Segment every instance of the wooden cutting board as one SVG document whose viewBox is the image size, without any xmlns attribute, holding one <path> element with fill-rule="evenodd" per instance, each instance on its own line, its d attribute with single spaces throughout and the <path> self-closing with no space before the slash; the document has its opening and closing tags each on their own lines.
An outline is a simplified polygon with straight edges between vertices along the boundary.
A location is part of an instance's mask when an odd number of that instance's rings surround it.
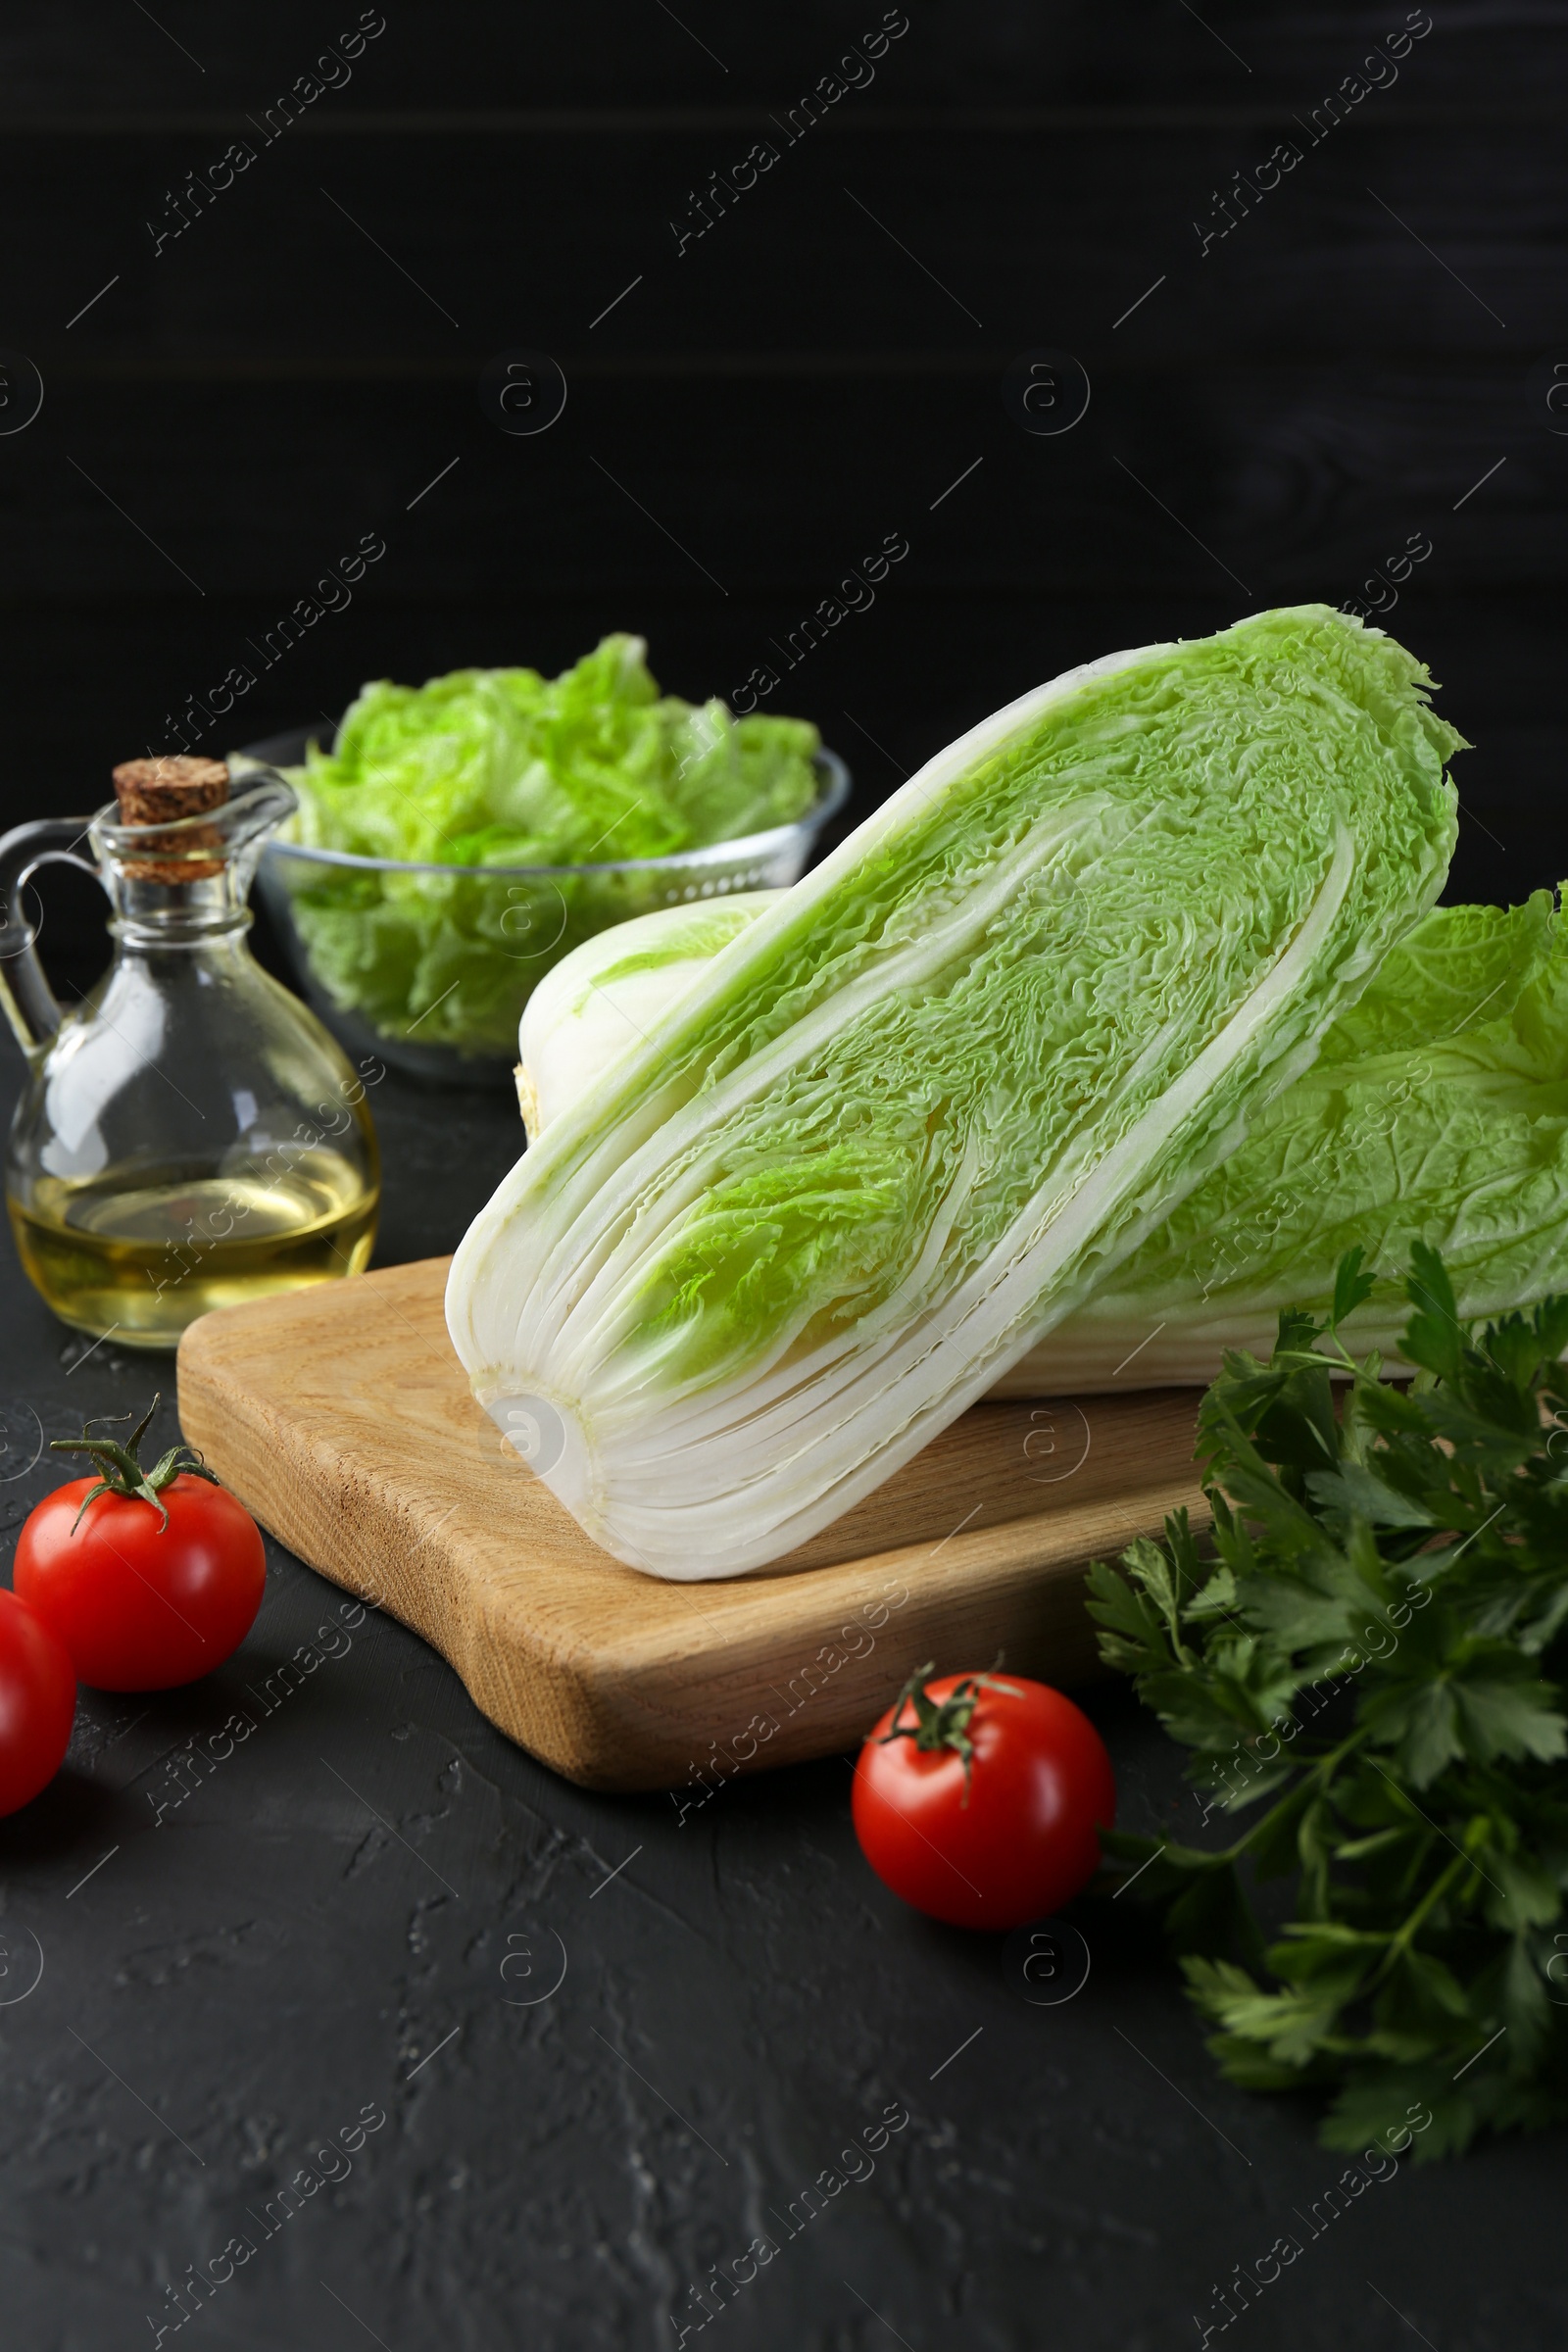
<svg viewBox="0 0 1568 2352">
<path fill-rule="evenodd" d="M 1168 1392 L 976 1406 L 877 1492 L 787 1559 L 746 1578 L 681 1586 L 653 1579 L 607 1556 L 522 1465 L 473 1400 L 444 1330 L 445 1258 L 393 1268 L 205 1316 L 184 1334 L 177 1361 L 182 1431 L 267 1528 L 325 1577 L 381 1604 L 430 1642 L 458 1672 L 478 1707 L 509 1736 L 573 1781 L 608 1790 L 675 1788 L 692 1804 L 732 1775 L 852 1747 L 917 1665 L 952 1671 L 988 1667 L 1002 1650 L 1013 1670 L 1067 1684 L 1097 1671 L 1081 1582 L 1089 1559 L 1113 1555 L 1184 1500 L 1206 1519 L 1192 1463 L 1197 1393 Z"/>
</svg>

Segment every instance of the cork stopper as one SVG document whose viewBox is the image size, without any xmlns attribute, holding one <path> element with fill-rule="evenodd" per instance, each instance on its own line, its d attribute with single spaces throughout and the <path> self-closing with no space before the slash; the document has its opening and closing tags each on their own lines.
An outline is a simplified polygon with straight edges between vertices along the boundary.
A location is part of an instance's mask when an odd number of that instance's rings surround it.
<svg viewBox="0 0 1568 2352">
<path fill-rule="evenodd" d="M 188 756 L 169 756 L 131 760 L 114 767 L 113 780 L 123 825 L 167 824 L 220 807 L 227 801 L 229 780 L 227 766 L 221 761 Z"/>
<path fill-rule="evenodd" d="M 226 803 L 229 787 L 228 769 L 223 761 L 182 755 L 137 759 L 117 765 L 112 772 L 122 826 L 164 826 L 216 808 Z M 221 836 L 217 828 L 194 828 L 175 852 L 126 862 L 123 869 L 128 878 L 172 883 L 212 878 L 223 872 L 223 858 L 191 858 L 191 851 L 221 848 Z"/>
</svg>

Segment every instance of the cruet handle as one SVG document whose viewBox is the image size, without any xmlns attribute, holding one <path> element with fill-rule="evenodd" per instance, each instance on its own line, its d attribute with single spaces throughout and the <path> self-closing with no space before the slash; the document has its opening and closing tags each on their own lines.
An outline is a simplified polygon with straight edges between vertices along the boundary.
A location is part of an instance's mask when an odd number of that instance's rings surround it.
<svg viewBox="0 0 1568 2352">
<path fill-rule="evenodd" d="M 0 839 L 0 1003 L 24 1053 L 33 1057 L 46 1048 L 62 1024 L 63 1011 L 52 992 L 36 953 L 36 932 L 26 919 L 23 896 L 34 872 L 45 863 L 69 863 L 101 880 L 96 863 L 74 853 L 88 837 L 90 817 L 65 817 L 34 820 L 15 828 Z"/>
</svg>

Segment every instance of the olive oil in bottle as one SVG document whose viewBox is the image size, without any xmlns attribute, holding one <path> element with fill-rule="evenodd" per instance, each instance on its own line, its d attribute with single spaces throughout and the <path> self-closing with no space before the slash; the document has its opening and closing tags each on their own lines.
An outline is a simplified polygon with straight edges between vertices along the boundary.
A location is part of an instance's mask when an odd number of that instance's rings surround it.
<svg viewBox="0 0 1568 2352">
<path fill-rule="evenodd" d="M 13 1234 L 25 1273 L 66 1323 L 129 1348 L 169 1348 L 202 1312 L 362 1271 L 372 1248 L 379 1192 L 378 1150 L 365 1095 L 380 1065 L 355 1069 L 313 1013 L 257 965 L 247 947 L 249 884 L 267 837 L 296 806 L 285 779 L 266 768 L 245 775 L 232 799 L 224 763 L 182 757 L 129 761 L 114 772 L 118 801 L 88 819 L 47 820 L 19 828 L 0 843 L 0 999 L 31 1065 L 7 1145 L 5 1186 Z M 67 1013 L 54 1001 L 21 911 L 31 873 L 47 858 L 76 862 L 84 839 L 113 908 L 114 962 L 90 997 Z"/>
<path fill-rule="evenodd" d="M 74 1185 L 42 1180 L 25 1208 L 10 1200 L 12 1228 L 24 1270 L 56 1314 L 68 1323 L 132 1348 L 172 1348 L 188 1323 L 209 1310 L 364 1270 L 373 1243 L 377 1199 L 344 1160 L 318 1156 L 318 1166 L 302 1159 L 279 1180 L 246 1175 L 234 1179 L 153 1174 L 131 1188 L 121 1180 Z"/>
</svg>

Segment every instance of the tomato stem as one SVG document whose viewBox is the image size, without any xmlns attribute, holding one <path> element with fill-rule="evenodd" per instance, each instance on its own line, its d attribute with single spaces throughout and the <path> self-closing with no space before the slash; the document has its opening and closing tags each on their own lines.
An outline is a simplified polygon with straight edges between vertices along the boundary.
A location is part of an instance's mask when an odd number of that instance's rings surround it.
<svg viewBox="0 0 1568 2352">
<path fill-rule="evenodd" d="M 963 1808 L 968 1804 L 973 1763 L 973 1745 L 967 1730 L 985 1689 L 1022 1696 L 1017 1688 L 985 1673 L 964 1677 L 941 1703 L 932 1699 L 924 1686 L 936 1670 L 933 1660 L 910 1676 L 901 1691 L 893 1711 L 891 1728 L 876 1743 L 887 1744 L 900 1738 L 910 1738 L 919 1751 L 931 1752 L 946 1747 L 961 1756 L 964 1770 Z M 916 1721 L 910 1726 L 900 1721 L 906 1704 L 913 1705 Z"/>
<path fill-rule="evenodd" d="M 94 1422 L 85 1422 L 79 1439 L 50 1441 L 52 1450 L 86 1452 L 100 1476 L 84 1497 L 71 1532 L 74 1536 L 89 1505 L 103 1494 L 112 1493 L 150 1503 L 159 1513 L 162 1533 L 168 1530 L 169 1518 L 161 1492 L 182 1473 L 198 1476 L 217 1486 L 221 1483 L 193 1449 L 181 1443 L 170 1448 L 150 1471 L 142 1469 L 137 1458 L 138 1446 L 157 1410 L 162 1396 L 156 1393 L 151 1405 L 123 1445 L 111 1439 L 94 1439 L 89 1434 Z M 98 1416 L 95 1420 L 129 1420 L 130 1414 L 120 1416 Z"/>
</svg>

